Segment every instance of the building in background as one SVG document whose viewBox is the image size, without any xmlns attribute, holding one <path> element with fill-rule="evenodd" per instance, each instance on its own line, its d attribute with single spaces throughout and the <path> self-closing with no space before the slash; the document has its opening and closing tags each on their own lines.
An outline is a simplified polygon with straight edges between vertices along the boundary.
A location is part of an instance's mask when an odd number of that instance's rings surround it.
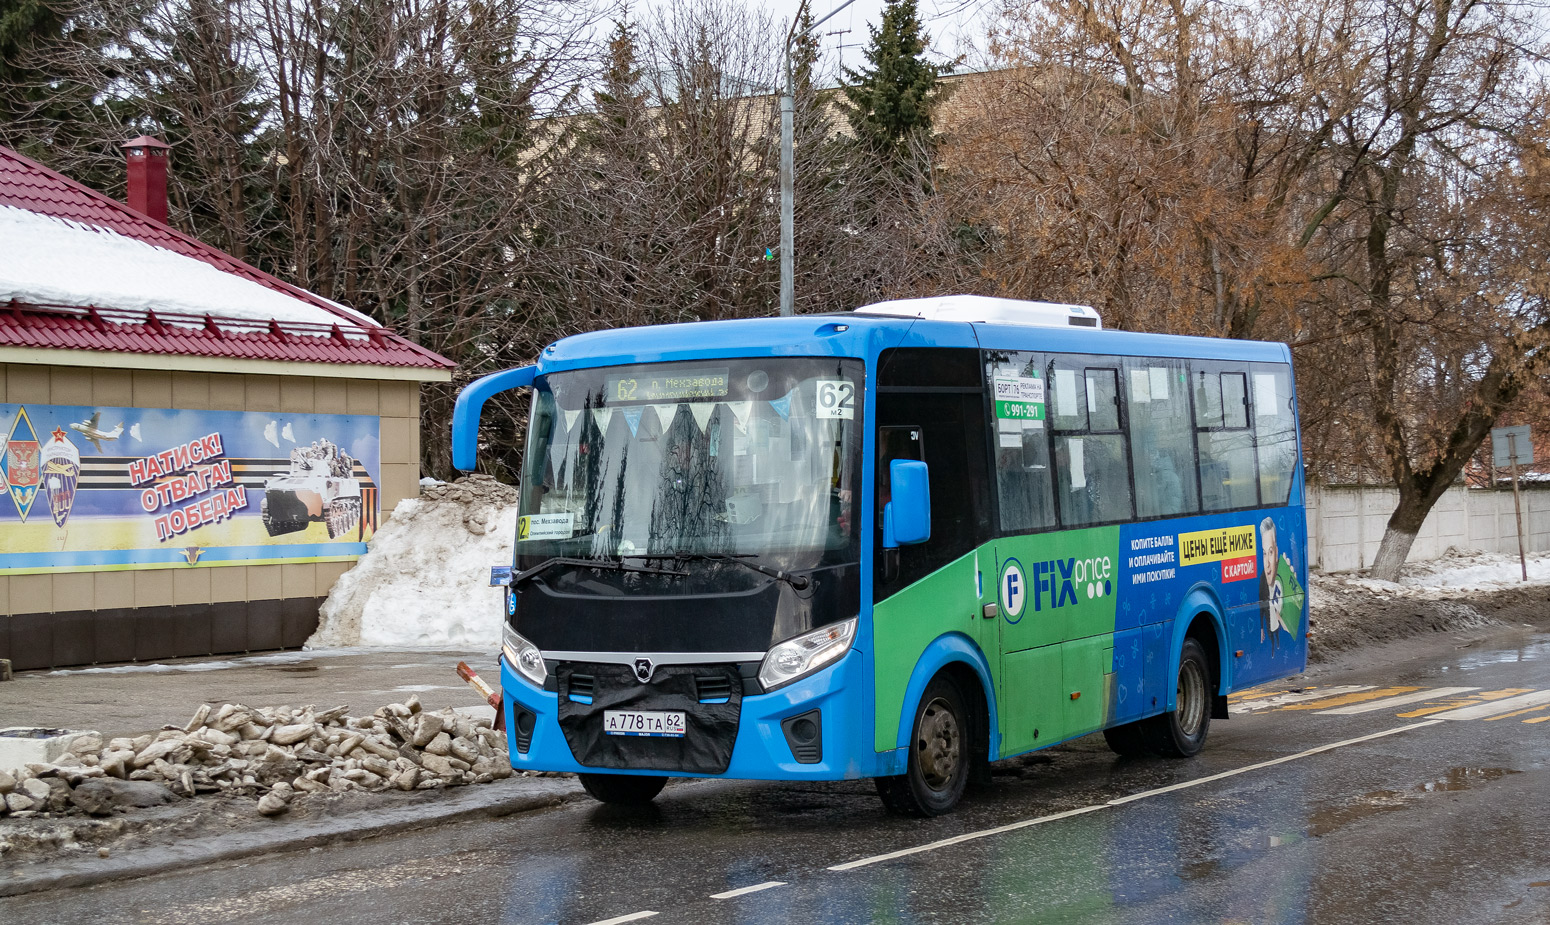
<svg viewBox="0 0 1550 925">
<path fill-rule="evenodd" d="M 0 147 L 0 653 L 16 670 L 299 647 L 316 627 L 319 605 L 397 501 L 419 491 L 419 383 L 450 379 L 452 363 L 349 309 L 280 280 L 165 225 L 167 146 L 142 137 L 127 144 L 130 208 Z"/>
</svg>

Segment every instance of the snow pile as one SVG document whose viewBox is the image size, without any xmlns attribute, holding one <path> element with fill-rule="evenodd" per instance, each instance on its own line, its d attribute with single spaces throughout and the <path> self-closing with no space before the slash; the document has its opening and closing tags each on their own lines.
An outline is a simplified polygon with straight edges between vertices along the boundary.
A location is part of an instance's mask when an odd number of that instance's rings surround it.
<svg viewBox="0 0 1550 925">
<path fill-rule="evenodd" d="M 1459 553 L 1450 551 L 1444 558 L 1408 564 L 1398 582 L 1388 582 L 1370 578 L 1341 575 L 1323 576 L 1322 583 L 1334 583 L 1384 596 L 1434 600 L 1452 597 L 1466 591 L 1483 592 L 1519 589 L 1530 586 L 1550 584 L 1550 552 L 1529 553 L 1527 557 L 1528 582 L 1523 581 L 1519 558 L 1513 554 Z"/>
<path fill-rule="evenodd" d="M 47 305 L 90 306 L 137 311 L 154 310 L 250 320 L 334 324 L 340 320 L 337 315 L 198 260 L 102 228 L 37 214 L 24 209 L 0 205 L 0 289 L 0 302 L 8 300 Z"/>
<path fill-rule="evenodd" d="M 491 647 L 499 644 L 503 602 L 503 589 L 489 586 L 490 567 L 512 563 L 517 492 L 488 476 L 475 475 L 453 482 L 423 487 L 421 498 L 403 500 L 370 541 L 368 552 L 338 581 L 320 611 L 320 625 L 308 646 L 406 646 Z"/>
</svg>

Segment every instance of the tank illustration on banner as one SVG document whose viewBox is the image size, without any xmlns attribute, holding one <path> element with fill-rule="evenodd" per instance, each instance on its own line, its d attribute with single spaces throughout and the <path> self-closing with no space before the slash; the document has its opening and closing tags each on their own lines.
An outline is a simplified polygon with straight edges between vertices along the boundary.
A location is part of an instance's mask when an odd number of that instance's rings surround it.
<svg viewBox="0 0 1550 925">
<path fill-rule="evenodd" d="M 362 509 L 361 484 L 353 475 L 355 460 L 327 439 L 322 439 L 290 451 L 290 470 L 286 475 L 267 480 L 260 508 L 261 520 L 271 537 L 303 530 L 311 522 L 325 522 L 330 540 L 345 535 L 360 524 Z"/>
</svg>

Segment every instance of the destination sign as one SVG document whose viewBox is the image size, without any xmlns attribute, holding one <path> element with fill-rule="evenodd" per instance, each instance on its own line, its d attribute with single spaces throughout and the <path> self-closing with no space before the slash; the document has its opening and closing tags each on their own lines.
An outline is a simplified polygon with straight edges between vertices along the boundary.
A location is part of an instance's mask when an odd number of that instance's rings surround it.
<svg viewBox="0 0 1550 925">
<path fill-rule="evenodd" d="M 729 367 L 676 370 L 669 374 L 611 377 L 605 380 L 606 394 L 609 402 L 633 401 L 657 402 L 724 397 L 728 394 Z"/>
</svg>

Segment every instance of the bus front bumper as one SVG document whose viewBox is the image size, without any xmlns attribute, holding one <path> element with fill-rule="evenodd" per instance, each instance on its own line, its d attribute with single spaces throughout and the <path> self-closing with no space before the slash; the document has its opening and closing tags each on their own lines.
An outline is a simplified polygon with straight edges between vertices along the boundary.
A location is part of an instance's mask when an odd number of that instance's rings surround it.
<svg viewBox="0 0 1550 925">
<path fill-rule="evenodd" d="M 843 780 L 875 776 L 882 772 L 881 756 L 872 751 L 871 700 L 863 654 L 853 649 L 834 664 L 772 692 L 742 698 L 738 728 L 727 770 L 720 775 L 656 770 L 633 771 L 585 766 L 577 761 L 558 723 L 558 694 L 536 688 L 501 658 L 501 678 L 507 739 L 514 770 L 590 773 L 642 773 L 672 776 L 762 780 Z M 798 762 L 781 721 L 816 710 L 821 711 L 821 760 L 815 763 Z M 516 723 L 521 709 L 537 715 L 527 750 L 520 751 Z"/>
</svg>

